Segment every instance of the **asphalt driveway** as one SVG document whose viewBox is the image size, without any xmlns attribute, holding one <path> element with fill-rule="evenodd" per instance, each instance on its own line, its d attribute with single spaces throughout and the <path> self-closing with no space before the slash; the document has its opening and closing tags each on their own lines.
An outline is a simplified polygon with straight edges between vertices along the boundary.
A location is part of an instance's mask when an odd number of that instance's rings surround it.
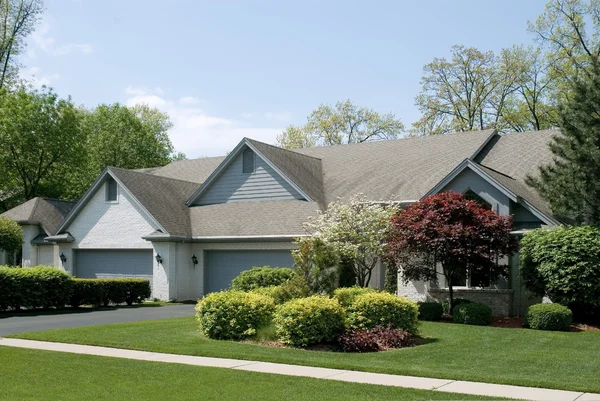
<svg viewBox="0 0 600 401">
<path fill-rule="evenodd" d="M 140 307 L 113 309 L 87 310 L 79 310 L 72 313 L 66 313 L 62 312 L 54 314 L 41 313 L 37 315 L 33 314 L 27 314 L 5 317 L 0 316 L 0 337 L 10 334 L 33 331 L 39 331 L 58 328 L 66 328 L 138 321 L 162 319 L 179 317 L 194 316 L 194 305 L 174 305 L 172 306 L 148 307 Z"/>
</svg>

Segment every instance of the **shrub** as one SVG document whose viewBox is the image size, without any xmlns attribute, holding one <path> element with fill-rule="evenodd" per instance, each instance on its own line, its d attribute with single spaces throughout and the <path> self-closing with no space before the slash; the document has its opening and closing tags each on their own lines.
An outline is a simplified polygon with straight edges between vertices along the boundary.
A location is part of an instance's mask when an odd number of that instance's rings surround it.
<svg viewBox="0 0 600 401">
<path fill-rule="evenodd" d="M 526 287 L 535 294 L 541 296 L 546 295 L 554 302 L 573 307 L 574 312 L 584 312 L 600 308 L 600 229 L 586 226 L 579 227 L 563 227 L 551 230 L 543 229 L 535 230 L 526 234 L 522 239 L 520 252 L 521 260 L 521 275 Z"/>
<path fill-rule="evenodd" d="M 232 290 L 208 294 L 199 301 L 195 307 L 196 317 L 200 324 L 200 328 L 203 334 L 210 338 L 217 339 L 240 339 L 255 335 L 260 327 L 267 325 L 271 320 L 275 307 L 274 301 L 271 297 L 257 293 L 236 291 Z"/>
<path fill-rule="evenodd" d="M 274 286 L 278 286 L 291 279 L 294 273 L 291 268 L 272 268 L 268 266 L 262 267 L 253 267 L 252 269 L 244 271 L 234 279 L 231 284 L 231 289 L 238 291 L 250 291 L 258 288 Z"/>
<path fill-rule="evenodd" d="M 1 310 L 26 308 L 30 309 L 39 308 L 61 308 L 68 304 L 72 291 L 72 284 L 71 277 L 63 271 L 52 267 L 42 266 L 31 268 L 10 268 L 4 267 L 0 268 L 0 306 Z"/>
<path fill-rule="evenodd" d="M 141 303 L 145 299 L 149 298 L 151 292 L 149 280 L 145 279 L 131 278 L 95 279 L 85 279 L 75 278 L 73 281 L 73 293 L 70 300 L 70 305 L 76 307 L 82 305 L 107 306 L 111 303 L 116 304 L 126 303 L 131 306 L 134 303 Z"/>
<path fill-rule="evenodd" d="M 455 309 L 458 305 L 472 303 L 470 300 L 462 298 L 455 298 L 454 301 L 453 309 Z M 452 315 L 452 311 L 449 310 L 449 302 L 450 301 L 446 300 L 442 302 L 443 312 L 444 314 L 448 315 Z"/>
<path fill-rule="evenodd" d="M 474 302 L 460 304 L 454 307 L 453 316 L 453 322 L 456 323 L 474 325 L 487 325 L 491 323 L 492 317 L 492 310 L 486 305 Z"/>
<path fill-rule="evenodd" d="M 573 314 L 569 308 L 558 304 L 537 304 L 529 307 L 526 316 L 526 323 L 530 328 L 538 330 L 564 331 L 568 331 L 572 322 Z"/>
<path fill-rule="evenodd" d="M 274 301 L 277 306 L 293 299 L 305 297 L 309 295 L 309 290 L 300 276 L 294 276 L 292 279 L 278 286 L 263 287 L 252 290 L 251 292 L 270 296 Z"/>
<path fill-rule="evenodd" d="M 21 226 L 16 222 L 4 217 L 0 216 L 0 252 L 3 251 L 7 252 L 8 254 L 12 254 L 18 251 L 22 246 L 24 240 Z"/>
<path fill-rule="evenodd" d="M 316 343 L 333 341 L 344 329 L 345 311 L 336 299 L 329 298 L 324 296 L 311 296 L 311 297 L 292 300 L 278 307 L 273 320 L 279 340 L 285 344 L 296 346 L 305 346 Z"/>
<path fill-rule="evenodd" d="M 412 345 L 412 334 L 401 329 L 396 329 L 391 326 L 377 326 L 371 329 L 351 330 L 338 337 L 338 342 L 343 352 L 372 352 L 404 347 Z"/>
<path fill-rule="evenodd" d="M 354 287 L 339 288 L 334 291 L 334 297 L 339 301 L 342 306 L 346 308 L 350 306 L 355 300 L 359 296 L 364 294 L 377 292 L 374 288 L 364 287 L 352 286 Z"/>
<path fill-rule="evenodd" d="M 402 329 L 414 334 L 417 332 L 418 318 L 418 306 L 414 301 L 387 293 L 372 292 L 358 296 L 348 309 L 348 318 L 349 326 L 353 329 L 368 329 L 377 326 L 385 326 L 390 325 L 394 328 Z"/>
<path fill-rule="evenodd" d="M 418 302 L 419 312 L 419 319 L 426 321 L 436 321 L 440 320 L 442 315 L 444 311 L 442 303 L 432 302 Z"/>
</svg>

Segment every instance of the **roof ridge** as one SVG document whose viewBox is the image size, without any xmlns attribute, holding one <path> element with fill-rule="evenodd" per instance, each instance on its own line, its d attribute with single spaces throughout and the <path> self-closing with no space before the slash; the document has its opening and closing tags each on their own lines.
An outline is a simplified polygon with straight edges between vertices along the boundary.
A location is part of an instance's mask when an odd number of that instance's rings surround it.
<svg viewBox="0 0 600 401">
<path fill-rule="evenodd" d="M 122 171 L 130 172 L 135 174 L 139 174 L 156 178 L 187 183 L 192 184 L 197 186 L 201 184 L 199 184 L 195 182 L 184 180 L 169 177 L 158 175 L 143 172 L 137 171 L 131 169 L 127 169 L 109 166 L 108 169 L 114 169 Z"/>
<path fill-rule="evenodd" d="M 255 140 L 251 138 L 245 138 L 246 140 L 268 146 L 272 148 L 274 148 L 278 150 L 287 152 L 292 153 L 296 155 L 307 157 L 322 161 L 322 159 L 317 157 L 298 152 L 291 149 L 288 149 L 281 147 L 269 144 L 261 141 Z M 293 148 L 296 149 L 307 149 L 305 148 Z"/>
<path fill-rule="evenodd" d="M 492 171 L 506 177 L 516 181 L 518 181 L 517 179 L 507 174 L 492 168 L 485 165 L 481 163 L 478 163 L 473 161 L 473 163 L 475 163 L 484 168 Z"/>
</svg>

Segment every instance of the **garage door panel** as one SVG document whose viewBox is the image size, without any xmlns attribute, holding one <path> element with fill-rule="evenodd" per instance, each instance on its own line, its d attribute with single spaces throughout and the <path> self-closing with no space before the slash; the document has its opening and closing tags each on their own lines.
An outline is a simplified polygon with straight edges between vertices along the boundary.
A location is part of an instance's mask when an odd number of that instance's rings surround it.
<svg viewBox="0 0 600 401">
<path fill-rule="evenodd" d="M 83 278 L 144 278 L 152 281 L 153 257 L 152 250 L 76 250 L 76 263 L 75 276 Z"/>
<path fill-rule="evenodd" d="M 288 267 L 293 267 L 293 259 L 290 250 L 265 250 L 261 251 L 206 251 L 205 259 L 206 263 L 204 284 L 206 293 L 218 291 L 229 288 L 231 281 L 243 271 L 248 270 L 255 266 Z"/>
</svg>

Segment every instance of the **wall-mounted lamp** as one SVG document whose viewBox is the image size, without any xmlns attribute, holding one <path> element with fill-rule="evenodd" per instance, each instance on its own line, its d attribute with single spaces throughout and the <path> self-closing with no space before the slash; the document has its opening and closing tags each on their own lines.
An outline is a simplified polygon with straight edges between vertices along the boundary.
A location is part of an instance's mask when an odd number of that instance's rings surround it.
<svg viewBox="0 0 600 401">
<path fill-rule="evenodd" d="M 163 258 L 159 255 L 161 254 L 157 254 L 155 257 L 156 260 L 158 264 L 162 264 L 163 260 Z"/>
<path fill-rule="evenodd" d="M 198 259 L 194 253 L 193 256 L 191 258 L 192 262 L 194 266 L 198 264 Z"/>
<path fill-rule="evenodd" d="M 61 261 L 64 265 L 65 262 L 66 264 L 67 258 L 64 254 L 65 253 L 61 253 L 59 257 Z"/>
</svg>

